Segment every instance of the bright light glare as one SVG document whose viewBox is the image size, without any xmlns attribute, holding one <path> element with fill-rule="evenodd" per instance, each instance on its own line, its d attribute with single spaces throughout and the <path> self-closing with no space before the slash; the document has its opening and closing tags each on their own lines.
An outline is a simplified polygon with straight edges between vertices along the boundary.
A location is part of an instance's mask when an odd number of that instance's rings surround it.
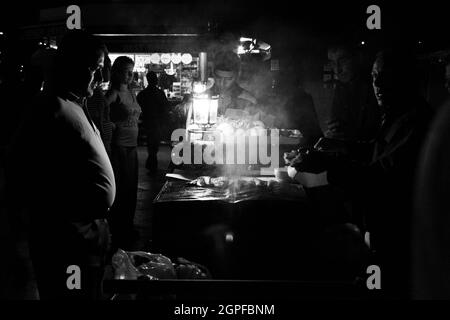
<svg viewBox="0 0 450 320">
<path fill-rule="evenodd" d="M 195 84 L 194 82 L 193 89 L 194 93 L 201 93 L 205 91 L 206 91 L 206 86 L 205 84 L 200 82 L 196 82 Z"/>
<path fill-rule="evenodd" d="M 225 238 L 226 242 L 233 242 L 234 238 L 234 237 L 233 233 L 229 232 L 227 234 L 226 232 Z"/>
<path fill-rule="evenodd" d="M 253 39 L 252 38 L 242 37 L 240 38 L 240 42 L 253 41 Z"/>
</svg>

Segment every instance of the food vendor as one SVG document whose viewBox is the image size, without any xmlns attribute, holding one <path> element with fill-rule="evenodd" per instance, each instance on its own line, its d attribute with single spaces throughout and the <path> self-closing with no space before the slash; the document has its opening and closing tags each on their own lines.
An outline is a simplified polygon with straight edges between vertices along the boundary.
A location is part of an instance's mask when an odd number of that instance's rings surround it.
<svg viewBox="0 0 450 320">
<path fill-rule="evenodd" d="M 251 93 L 239 86 L 237 82 L 240 69 L 240 60 L 238 55 L 231 51 L 224 51 L 216 53 L 214 60 L 214 85 L 211 89 L 213 95 L 219 95 L 219 102 L 218 115 L 224 115 L 227 109 L 240 109 L 245 110 L 252 114 L 257 112 L 256 106 L 257 102 L 255 97 Z"/>
</svg>

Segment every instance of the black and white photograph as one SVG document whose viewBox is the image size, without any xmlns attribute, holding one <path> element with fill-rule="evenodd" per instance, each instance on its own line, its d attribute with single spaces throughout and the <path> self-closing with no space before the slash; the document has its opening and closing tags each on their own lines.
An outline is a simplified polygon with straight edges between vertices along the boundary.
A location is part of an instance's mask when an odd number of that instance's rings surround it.
<svg viewBox="0 0 450 320">
<path fill-rule="evenodd" d="M 314 300 L 377 301 L 450 300 L 450 14 L 445 2 L 332 1 L 122 0 L 41 1 L 29 2 L 9 1 L 0 5 L 0 289 L 1 301 L 108 301 L 112 304 L 128 301 L 158 306 L 171 319 L 233 318 L 240 319 L 295 319 L 287 315 L 288 304 Z"/>
</svg>

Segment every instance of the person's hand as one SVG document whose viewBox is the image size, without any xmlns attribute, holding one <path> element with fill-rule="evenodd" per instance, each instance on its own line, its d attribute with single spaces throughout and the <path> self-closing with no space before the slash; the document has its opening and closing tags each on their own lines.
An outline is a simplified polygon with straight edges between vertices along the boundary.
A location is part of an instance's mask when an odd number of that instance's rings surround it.
<svg viewBox="0 0 450 320">
<path fill-rule="evenodd" d="M 287 170 L 288 174 L 291 179 L 305 187 L 311 188 L 316 187 L 324 186 L 329 184 L 328 182 L 327 175 L 327 171 L 316 173 L 302 172 L 297 170 L 295 167 L 289 166 Z"/>
<path fill-rule="evenodd" d="M 287 171 L 288 175 L 291 179 L 295 180 L 295 178 L 298 172 L 299 171 L 295 170 L 297 169 L 291 166 L 288 166 Z"/>
<path fill-rule="evenodd" d="M 308 150 L 304 152 L 299 152 L 297 156 L 290 160 L 290 166 L 294 167 L 298 171 L 302 172 L 315 173 L 320 173 L 326 171 L 328 168 L 328 159 L 326 155 L 320 152 L 310 151 L 312 150 Z"/>
<path fill-rule="evenodd" d="M 291 152 L 285 152 L 283 156 L 283 158 L 285 162 L 286 165 L 291 165 L 295 158 L 297 158 L 299 156 L 299 152 L 296 150 L 291 150 Z"/>
</svg>

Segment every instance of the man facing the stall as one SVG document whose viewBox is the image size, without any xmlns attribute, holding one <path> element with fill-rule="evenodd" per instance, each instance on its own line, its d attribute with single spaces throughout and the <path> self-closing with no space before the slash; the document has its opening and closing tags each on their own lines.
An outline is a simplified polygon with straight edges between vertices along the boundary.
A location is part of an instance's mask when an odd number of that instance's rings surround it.
<svg viewBox="0 0 450 320">
<path fill-rule="evenodd" d="M 116 188 L 113 170 L 98 129 L 92 120 L 85 103 L 85 99 L 93 95 L 93 78 L 104 66 L 105 47 L 99 39 L 81 30 L 73 30 L 66 34 L 62 40 L 51 64 L 54 64 L 54 83 L 34 99 L 23 120 L 23 125 L 12 143 L 8 158 L 8 168 L 13 189 L 23 202 L 16 204 L 28 214 L 29 223 L 27 227 L 30 255 L 41 300 L 82 299 L 102 299 L 101 285 L 106 259 L 110 249 L 110 235 L 106 219 L 115 198 Z M 26 181 L 26 188 L 17 185 L 16 181 Z"/>
</svg>

